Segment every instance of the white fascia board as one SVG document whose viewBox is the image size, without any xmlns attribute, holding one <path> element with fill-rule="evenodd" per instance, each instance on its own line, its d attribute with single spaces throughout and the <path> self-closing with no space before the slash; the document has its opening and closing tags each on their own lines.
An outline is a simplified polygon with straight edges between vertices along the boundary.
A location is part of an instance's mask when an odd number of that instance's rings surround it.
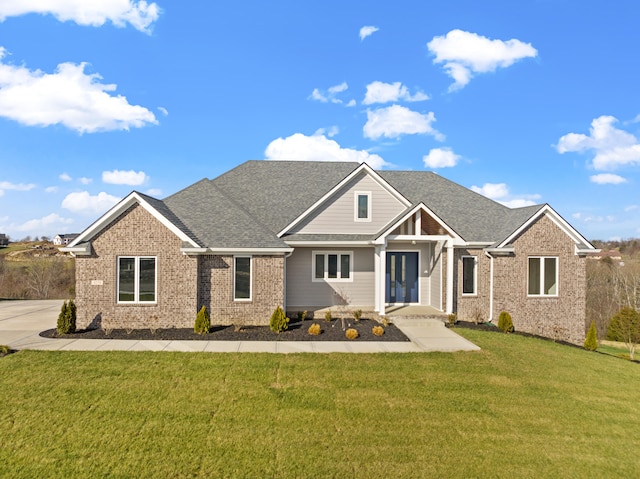
<svg viewBox="0 0 640 479">
<path fill-rule="evenodd" d="M 362 241 L 285 241 L 287 245 L 294 247 L 369 247 L 374 246 L 372 242 L 368 240 Z"/>
<path fill-rule="evenodd" d="M 133 191 L 128 196 L 124 198 L 86 229 L 73 241 L 67 247 L 72 248 L 82 242 L 88 241 L 101 231 L 121 214 L 134 204 L 137 203 L 158 220 L 181 240 L 190 244 L 195 247 L 199 246 L 189 237 L 141 197 L 137 192 Z"/>
<path fill-rule="evenodd" d="M 515 249 L 513 248 L 501 247 L 503 248 L 486 248 L 484 251 L 490 255 L 493 256 L 503 256 L 510 255 L 515 253 Z"/>
<path fill-rule="evenodd" d="M 59 251 L 69 253 L 73 256 L 83 256 L 91 254 L 91 245 L 88 241 L 74 246 L 67 246 L 59 249 Z"/>
<path fill-rule="evenodd" d="M 283 230 L 279 232 L 277 236 L 281 237 L 306 218 L 341 188 L 361 172 L 364 171 L 368 174 L 386 190 L 407 207 L 409 207 L 411 204 L 405 197 L 387 182 L 377 173 L 365 163 L 361 163 L 361 164 L 316 202 L 312 205 L 292 222 L 286 226 Z"/>
<path fill-rule="evenodd" d="M 374 244 L 383 244 L 385 240 L 390 234 L 394 230 L 419 210 L 423 211 L 431 217 L 450 234 L 455 244 L 460 245 L 465 244 L 465 241 L 450 227 L 423 203 L 420 203 L 410 210 L 398 220 L 390 226 L 374 240 Z M 447 239 L 451 239 L 448 236 Z"/>
<path fill-rule="evenodd" d="M 587 246 L 587 250 L 591 251 L 595 250 L 591 243 L 587 240 L 567 222 L 549 205 L 547 203 L 541 208 L 530 218 L 498 245 L 497 248 L 501 248 L 510 243 L 532 224 L 545 214 L 566 234 L 573 240 L 576 245 L 581 243 Z"/>
</svg>

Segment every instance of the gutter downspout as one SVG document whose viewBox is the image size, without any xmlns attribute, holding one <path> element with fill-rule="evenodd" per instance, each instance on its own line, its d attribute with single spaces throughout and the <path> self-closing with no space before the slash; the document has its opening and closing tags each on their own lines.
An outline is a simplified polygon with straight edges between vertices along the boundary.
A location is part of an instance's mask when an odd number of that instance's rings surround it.
<svg viewBox="0 0 640 479">
<path fill-rule="evenodd" d="M 485 251 L 485 255 L 490 259 L 490 282 L 489 289 L 490 287 L 489 305 L 489 309 L 488 322 L 492 322 L 493 318 L 493 313 L 494 291 L 494 258 L 489 252 Z"/>
</svg>

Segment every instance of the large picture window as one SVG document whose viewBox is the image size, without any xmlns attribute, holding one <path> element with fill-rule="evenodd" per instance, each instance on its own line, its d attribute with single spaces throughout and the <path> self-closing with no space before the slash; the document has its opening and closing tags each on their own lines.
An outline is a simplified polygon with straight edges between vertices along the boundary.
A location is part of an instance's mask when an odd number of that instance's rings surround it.
<svg viewBox="0 0 640 479">
<path fill-rule="evenodd" d="M 313 252 L 313 281 L 352 281 L 353 256 L 353 252 Z"/>
<path fill-rule="evenodd" d="M 528 295 L 533 296 L 558 296 L 558 257 L 529 257 L 528 262 Z"/>
<path fill-rule="evenodd" d="M 234 300 L 251 300 L 251 257 L 241 256 L 236 256 L 234 259 Z"/>
<path fill-rule="evenodd" d="M 462 256 L 462 295 L 473 295 L 477 294 L 477 258 L 474 256 Z"/>
<path fill-rule="evenodd" d="M 117 287 L 118 299 L 118 303 L 156 303 L 157 275 L 157 262 L 155 257 L 118 257 L 118 283 Z"/>
</svg>

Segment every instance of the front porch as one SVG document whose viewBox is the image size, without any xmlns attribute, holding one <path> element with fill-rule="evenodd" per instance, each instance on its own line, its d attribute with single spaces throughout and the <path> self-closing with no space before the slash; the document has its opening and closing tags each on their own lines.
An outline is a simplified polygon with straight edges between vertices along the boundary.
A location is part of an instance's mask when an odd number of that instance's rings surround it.
<svg viewBox="0 0 640 479">
<path fill-rule="evenodd" d="M 401 317 L 406 318 L 430 318 L 439 319 L 443 321 L 447 320 L 447 314 L 433 307 L 426 305 L 400 305 L 396 306 L 387 306 L 385 315 L 393 322 L 393 319 Z"/>
</svg>

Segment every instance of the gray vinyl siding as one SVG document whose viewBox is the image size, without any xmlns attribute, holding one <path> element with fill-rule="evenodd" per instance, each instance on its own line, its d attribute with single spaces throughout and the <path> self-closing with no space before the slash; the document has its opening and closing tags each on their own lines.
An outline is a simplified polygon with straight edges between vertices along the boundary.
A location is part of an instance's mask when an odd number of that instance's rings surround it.
<svg viewBox="0 0 640 479">
<path fill-rule="evenodd" d="M 430 273 L 430 301 L 429 305 L 439 310 L 443 310 L 443 305 L 442 294 L 443 288 L 442 284 L 443 268 L 442 258 L 443 254 L 443 249 L 442 244 L 431 243 L 430 248 L 431 252 L 428 266 Z"/>
<path fill-rule="evenodd" d="M 373 306 L 375 290 L 374 277 L 374 248 L 362 247 L 360 248 L 296 248 L 293 253 L 286 261 L 286 295 L 287 311 L 294 311 L 299 309 L 331 307 L 340 304 L 336 292 L 344 292 L 349 296 L 351 305 L 358 306 Z M 348 251 L 353 253 L 353 263 L 351 267 L 353 274 L 353 282 L 313 282 L 312 277 L 312 251 L 324 251 L 322 250 L 334 252 Z"/>
<path fill-rule="evenodd" d="M 372 234 L 378 232 L 389 222 L 406 209 L 403 204 L 375 181 L 372 177 L 365 173 L 361 173 L 345 185 L 314 212 L 312 216 L 293 229 L 290 233 L 315 234 Z M 371 202 L 370 207 L 371 221 L 354 221 L 355 196 L 355 192 L 371 192 Z M 313 184 L 308 186 L 313 189 Z"/>
</svg>

